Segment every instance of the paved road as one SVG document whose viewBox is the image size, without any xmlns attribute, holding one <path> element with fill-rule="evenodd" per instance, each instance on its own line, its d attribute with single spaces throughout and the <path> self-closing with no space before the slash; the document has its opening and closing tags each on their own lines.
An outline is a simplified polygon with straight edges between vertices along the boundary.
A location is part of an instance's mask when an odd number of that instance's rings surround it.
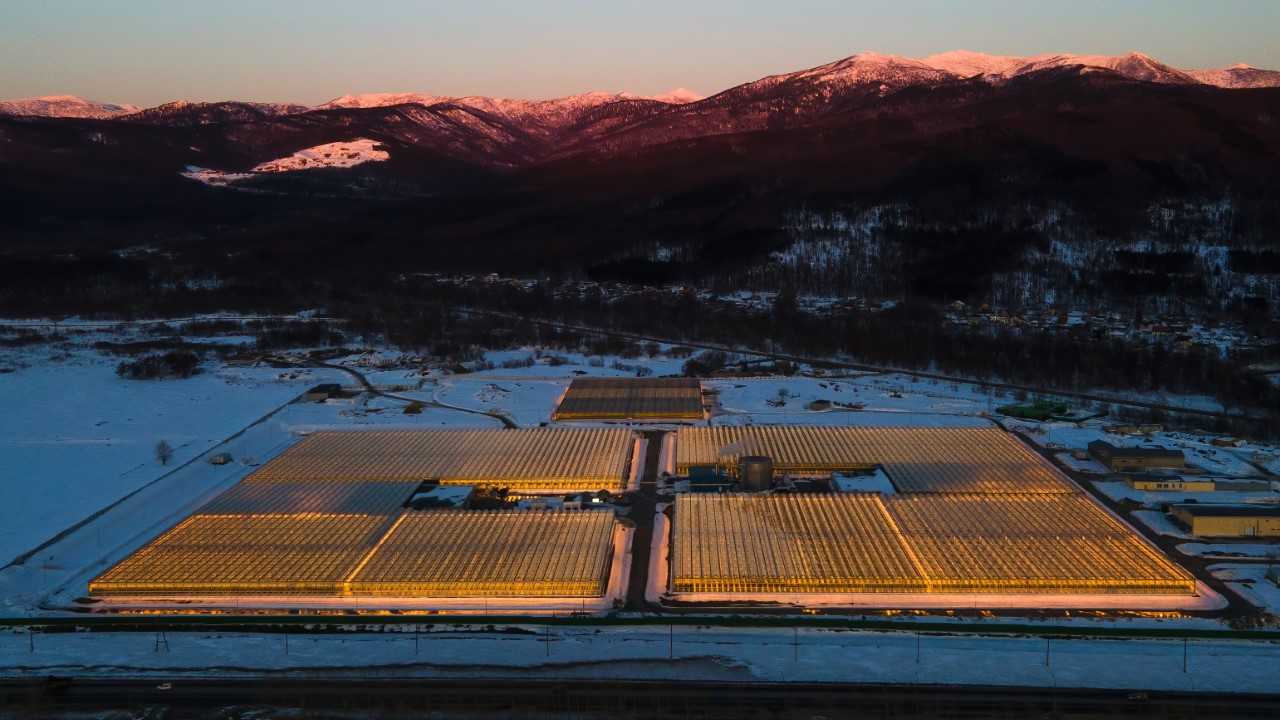
<svg viewBox="0 0 1280 720">
<path fill-rule="evenodd" d="M 448 717 L 605 717 L 807 719 L 825 717 L 964 718 L 1108 718 L 1275 718 L 1280 711 L 1280 700 L 1275 696 L 1151 693 L 986 687 L 956 687 L 740 682 L 620 682 L 581 680 L 537 680 L 286 678 L 261 679 L 172 679 L 169 689 L 158 689 L 164 679 L 62 680 L 35 679 L 0 682 L 0 703 L 8 712 L 44 717 L 78 717 L 87 712 L 130 710 L 134 717 L 259 717 L 265 708 L 270 715 L 315 714 L 445 713 Z"/>
<path fill-rule="evenodd" d="M 659 468 L 662 438 L 666 433 L 659 431 L 648 431 L 643 434 L 648 442 L 639 490 L 631 495 L 632 503 L 628 517 L 636 524 L 632 542 L 632 560 L 629 578 L 626 606 L 628 610 L 644 610 L 649 608 L 645 598 L 645 592 L 647 585 L 653 527 L 653 517 L 657 501 L 656 484 Z"/>
</svg>

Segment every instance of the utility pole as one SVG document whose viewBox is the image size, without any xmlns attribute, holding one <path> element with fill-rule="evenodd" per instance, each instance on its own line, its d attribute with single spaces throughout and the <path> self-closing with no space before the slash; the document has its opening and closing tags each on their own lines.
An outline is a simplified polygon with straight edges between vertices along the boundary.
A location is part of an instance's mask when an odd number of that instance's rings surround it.
<svg viewBox="0 0 1280 720">
<path fill-rule="evenodd" d="M 1050 667 L 1050 638 L 1046 637 L 1045 640 L 1045 659 L 1044 663 L 1045 667 Z"/>
<path fill-rule="evenodd" d="M 28 627 L 29 647 L 29 653 L 34 653 L 34 637 L 35 631 L 33 627 Z"/>
</svg>

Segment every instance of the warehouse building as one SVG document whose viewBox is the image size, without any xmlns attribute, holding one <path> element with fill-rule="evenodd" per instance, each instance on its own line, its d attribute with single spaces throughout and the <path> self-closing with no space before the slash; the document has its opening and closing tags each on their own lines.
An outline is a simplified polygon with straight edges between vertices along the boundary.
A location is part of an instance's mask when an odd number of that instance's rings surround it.
<svg viewBox="0 0 1280 720">
<path fill-rule="evenodd" d="M 1194 534 L 1201 537 L 1280 537 L 1280 507 L 1272 505 L 1226 505 L 1181 504 L 1170 507 L 1171 515 Z"/>
<path fill-rule="evenodd" d="M 1179 470 L 1185 468 L 1185 458 L 1182 451 L 1159 447 L 1118 447 L 1101 439 L 1089 443 L 1088 447 L 1089 453 L 1093 458 L 1114 472 L 1128 472 L 1157 469 L 1174 469 Z"/>
<path fill-rule="evenodd" d="M 1130 487 L 1135 490 L 1151 491 L 1212 492 L 1270 492 L 1272 488 L 1270 481 L 1260 480 L 1204 478 L 1158 477 L 1128 477 L 1127 481 Z"/>
<path fill-rule="evenodd" d="M 1166 491 L 1195 492 L 1214 492 L 1217 488 L 1214 480 L 1205 478 L 1157 477 L 1129 477 L 1126 482 L 1134 490 L 1161 492 Z"/>
<path fill-rule="evenodd" d="M 703 419 L 704 415 L 700 382 L 693 378 L 575 378 L 561 399 L 551 418 L 556 421 L 593 420 L 602 421 L 642 420 L 651 422 L 662 421 L 694 421 Z"/>
</svg>

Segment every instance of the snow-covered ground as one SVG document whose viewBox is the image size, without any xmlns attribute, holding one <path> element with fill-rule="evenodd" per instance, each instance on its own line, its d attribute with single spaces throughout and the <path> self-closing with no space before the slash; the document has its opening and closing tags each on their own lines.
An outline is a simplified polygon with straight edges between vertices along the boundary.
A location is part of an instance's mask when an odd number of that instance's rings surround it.
<svg viewBox="0 0 1280 720">
<path fill-rule="evenodd" d="M 1144 525 L 1161 535 L 1190 540 L 1196 540 L 1195 536 L 1180 527 L 1164 513 L 1156 510 L 1138 510 L 1131 513 L 1132 516 Z"/>
<path fill-rule="evenodd" d="M 253 173 L 242 173 L 228 172 L 201 167 L 189 164 L 181 174 L 182 176 L 209 186 L 220 187 L 227 187 L 237 182 L 254 177 Z"/>
<path fill-rule="evenodd" d="M 376 141 L 364 138 L 354 140 L 328 143 L 299 150 L 288 156 L 260 163 L 247 172 L 231 172 L 193 166 L 188 166 L 182 175 L 207 185 L 225 187 L 264 174 L 268 174 L 327 168 L 348 168 L 370 162 L 388 161 L 390 154 Z"/>
<path fill-rule="evenodd" d="M 463 375 L 446 377 L 416 392 L 401 393 L 407 397 L 434 400 L 443 404 L 488 412 L 495 412 L 510 418 L 521 427 L 535 426 L 548 421 L 560 397 L 570 382 L 564 379 L 538 379 L 506 380 L 486 374 L 481 377 Z"/>
<path fill-rule="evenodd" d="M 1156 432 L 1149 436 L 1121 436 L 1106 432 L 1104 428 L 1115 421 L 1103 418 L 1078 423 L 1064 422 L 1041 422 L 1009 419 L 1004 422 L 1009 429 L 1023 432 L 1039 445 L 1052 449 L 1084 450 L 1093 440 L 1103 440 L 1117 446 L 1128 447 L 1156 445 L 1183 451 L 1188 465 L 1202 470 L 1210 476 L 1233 478 L 1254 478 L 1263 474 L 1250 462 L 1273 461 L 1274 448 L 1245 444 L 1240 447 L 1217 447 L 1210 443 L 1215 436 L 1173 431 Z"/>
<path fill-rule="evenodd" d="M 1280 615 L 1280 586 L 1266 577 L 1268 570 L 1267 564 L 1258 563 L 1256 564 L 1223 564 L 1211 566 L 1210 570 L 1214 576 L 1227 582 L 1230 587 L 1250 602 L 1262 608 L 1274 615 Z M 1279 683 L 1272 691 L 1280 687 Z"/>
<path fill-rule="evenodd" d="M 1272 543 L 1213 543 L 1191 542 L 1178 545 L 1177 550 L 1182 553 L 1191 556 L 1220 559 L 1245 558 L 1275 560 L 1280 561 L 1280 542 Z"/>
<path fill-rule="evenodd" d="M 873 492 L 888 495 L 896 494 L 897 490 L 883 468 L 877 467 L 873 473 L 865 475 L 834 474 L 832 478 L 832 487 L 839 492 Z"/>
<path fill-rule="evenodd" d="M 824 629 L 618 626 L 552 627 L 529 625 L 494 631 L 479 627 L 434 627 L 395 632 L 279 635 L 212 632 L 166 633 L 167 647 L 157 652 L 154 633 L 65 633 L 28 637 L 24 631 L 0 634 L 0 674 L 11 676 L 85 676 L 152 675 L 165 678 L 248 676 L 284 671 L 321 676 L 376 672 L 382 677 L 514 677 L 671 680 L 780 681 L 1036 686 L 1041 687 L 1136 689 L 1161 691 L 1274 692 L 1280 685 L 1280 645 L 1264 642 L 1213 640 L 1103 639 L 1073 639 L 971 634 L 925 634 Z"/>
<path fill-rule="evenodd" d="M 145 381 L 120 379 L 114 371 L 119 358 L 108 358 L 91 351 L 72 351 L 60 361 L 26 355 L 32 362 L 0 376 L 0 392 L 7 404 L 0 418 L 0 507 L 7 508 L 0 526 L 0 566 L 76 522 L 189 461 L 296 396 L 314 383 L 339 380 L 332 371 L 321 370 L 286 373 L 270 368 L 231 368 L 211 364 L 208 371 L 187 379 Z M 154 448 L 162 439 L 173 448 L 173 457 L 166 466 L 157 461 Z"/>
<path fill-rule="evenodd" d="M 956 425 L 989 424 L 978 417 L 991 409 L 992 398 L 970 386 L 926 380 L 915 382 L 902 375 L 861 374 L 844 377 L 789 377 L 777 376 L 710 380 L 703 384 L 718 391 L 720 401 L 712 424 L 779 424 L 792 423 L 838 425 Z"/>
<path fill-rule="evenodd" d="M 368 162 L 381 162 L 390 158 L 390 154 L 376 141 L 364 138 L 347 141 L 328 143 L 296 151 L 289 156 L 261 163 L 252 168 L 253 173 L 275 173 L 320 168 L 348 168 Z"/>
</svg>

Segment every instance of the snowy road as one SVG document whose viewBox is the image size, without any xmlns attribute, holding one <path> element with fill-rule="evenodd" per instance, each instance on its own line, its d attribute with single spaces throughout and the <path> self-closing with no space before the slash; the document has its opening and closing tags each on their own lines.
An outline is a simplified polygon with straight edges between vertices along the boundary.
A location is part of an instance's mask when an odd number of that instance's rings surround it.
<svg viewBox="0 0 1280 720">
<path fill-rule="evenodd" d="M 864 632 L 823 629 L 604 626 L 562 627 L 517 626 L 498 631 L 435 628 L 425 624 L 422 631 L 319 634 L 262 634 L 199 632 L 157 634 L 100 632 L 35 635 L 15 631 L 0 636 L 0 676 L 139 677 L 252 677 L 282 673 L 298 676 L 338 676 L 375 673 L 380 677 L 451 677 L 685 680 L 939 684 L 1275 693 L 1280 690 L 1280 643 L 1216 640 L 1100 639 Z"/>
</svg>

